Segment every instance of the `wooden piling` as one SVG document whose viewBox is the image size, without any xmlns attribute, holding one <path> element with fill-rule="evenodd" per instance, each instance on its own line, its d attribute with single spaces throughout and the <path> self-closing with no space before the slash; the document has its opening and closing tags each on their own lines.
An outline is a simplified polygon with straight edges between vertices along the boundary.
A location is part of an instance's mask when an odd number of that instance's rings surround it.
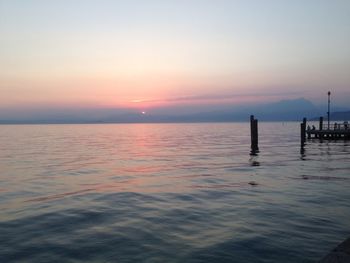
<svg viewBox="0 0 350 263">
<path fill-rule="evenodd" d="M 251 137 L 251 149 L 253 153 L 257 152 L 259 150 L 258 145 L 258 120 L 254 118 L 254 115 L 251 115 L 250 118 Z"/>
<path fill-rule="evenodd" d="M 301 123 L 300 126 L 300 131 L 301 145 L 304 145 L 305 143 L 305 137 L 304 132 L 305 134 L 305 128 L 304 123 Z"/>
<path fill-rule="evenodd" d="M 320 117 L 319 122 L 319 129 L 320 131 L 323 130 L 323 117 Z"/>
<path fill-rule="evenodd" d="M 301 146 L 303 147 L 305 143 L 306 139 L 306 118 L 303 118 L 303 122 L 300 125 L 300 130 Z"/>
<path fill-rule="evenodd" d="M 257 151 L 258 149 L 258 120 L 256 119 L 254 119 L 255 136 L 255 141 Z"/>
</svg>

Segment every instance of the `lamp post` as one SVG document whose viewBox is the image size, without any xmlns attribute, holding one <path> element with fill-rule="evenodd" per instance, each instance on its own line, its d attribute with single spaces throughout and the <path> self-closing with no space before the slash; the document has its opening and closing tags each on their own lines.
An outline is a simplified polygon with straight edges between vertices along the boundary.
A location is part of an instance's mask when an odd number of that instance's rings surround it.
<svg viewBox="0 0 350 263">
<path fill-rule="evenodd" d="M 331 93 L 332 92 L 328 91 L 328 110 L 327 114 L 328 118 L 328 131 L 330 128 L 330 97 Z"/>
</svg>

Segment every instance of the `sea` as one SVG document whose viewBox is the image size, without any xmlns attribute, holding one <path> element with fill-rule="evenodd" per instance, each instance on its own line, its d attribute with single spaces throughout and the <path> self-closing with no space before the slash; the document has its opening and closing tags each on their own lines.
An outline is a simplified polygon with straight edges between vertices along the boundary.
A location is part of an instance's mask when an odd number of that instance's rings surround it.
<svg viewBox="0 0 350 263">
<path fill-rule="evenodd" d="M 259 153 L 250 153 L 250 132 L 249 123 L 197 123 L 141 124 L 9 125 L 0 125 L 0 262 L 224 262 L 317 262 L 341 242 L 350 236 L 350 141 L 327 141 L 309 140 L 302 149 L 300 143 L 300 125 L 296 122 L 259 122 Z"/>
</svg>

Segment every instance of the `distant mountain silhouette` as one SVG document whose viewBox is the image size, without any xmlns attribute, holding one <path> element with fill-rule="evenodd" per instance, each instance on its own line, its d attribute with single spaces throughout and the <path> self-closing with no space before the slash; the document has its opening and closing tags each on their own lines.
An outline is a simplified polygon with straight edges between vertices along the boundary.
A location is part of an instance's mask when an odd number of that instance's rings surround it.
<svg viewBox="0 0 350 263">
<path fill-rule="evenodd" d="M 304 117 L 311 119 L 317 116 L 324 116 L 326 111 L 327 107 L 318 107 L 309 101 L 303 98 L 297 99 L 285 100 L 257 105 L 237 106 L 224 110 L 211 111 L 192 114 L 173 115 L 149 114 L 145 114 L 125 109 L 88 109 L 76 111 L 70 110 L 53 111 L 49 112 L 41 111 L 36 114 L 21 116 L 17 116 L 13 118 L 0 119 L 0 123 L 8 123 L 12 124 L 19 123 L 141 123 L 164 122 L 220 122 L 243 121 L 248 121 L 250 115 L 253 114 L 261 121 L 299 121 Z M 333 112 L 331 116 L 331 120 L 348 120 L 350 115 L 350 111 L 343 111 L 341 112 Z M 332 109 L 337 109 L 335 105 Z"/>
<path fill-rule="evenodd" d="M 305 117 L 316 116 L 320 114 L 320 109 L 314 105 L 309 101 L 303 98 L 291 100 L 284 100 L 276 102 L 265 104 L 253 106 L 252 105 L 244 107 L 236 107 L 229 110 L 202 113 L 185 116 L 186 120 L 191 121 L 244 121 L 248 120 L 249 115 L 254 114 L 259 120 L 266 121 L 290 121 L 299 120 Z"/>
<path fill-rule="evenodd" d="M 346 121 L 350 120 L 350 111 L 340 111 L 338 112 L 331 112 L 330 119 L 332 121 Z M 319 120 L 319 117 L 313 117 L 315 118 L 311 118 L 310 120 Z M 327 119 L 327 115 L 319 115 L 324 117 L 324 119 Z"/>
<path fill-rule="evenodd" d="M 278 102 L 267 104 L 261 106 L 257 106 L 254 110 L 256 111 L 256 116 L 261 120 L 268 120 L 275 121 L 279 120 L 283 121 L 290 121 L 299 120 L 305 117 L 309 117 L 317 115 L 321 113 L 321 110 L 309 101 L 303 98 L 291 100 L 283 100 Z"/>
<path fill-rule="evenodd" d="M 331 120 L 335 120 L 340 121 L 350 120 L 350 111 L 346 111 L 342 112 L 337 112 L 331 113 L 331 117 L 330 115 Z"/>
</svg>

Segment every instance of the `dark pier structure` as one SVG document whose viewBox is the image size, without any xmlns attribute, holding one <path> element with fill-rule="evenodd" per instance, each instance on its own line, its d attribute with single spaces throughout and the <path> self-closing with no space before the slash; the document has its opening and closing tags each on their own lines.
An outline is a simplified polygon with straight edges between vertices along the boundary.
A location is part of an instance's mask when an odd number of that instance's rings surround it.
<svg viewBox="0 0 350 263">
<path fill-rule="evenodd" d="M 349 140 L 350 138 L 350 128 L 348 122 L 339 123 L 333 122 L 335 123 L 328 123 L 327 127 L 323 127 L 323 118 L 321 117 L 320 116 L 319 127 L 317 130 L 314 125 L 312 128 L 309 125 L 306 129 L 307 138 L 310 139 L 314 138 L 319 139 L 328 139 L 333 140 L 342 139 Z"/>
<path fill-rule="evenodd" d="M 306 127 L 306 118 L 303 119 L 303 123 L 301 123 L 301 144 L 304 145 L 305 141 L 305 134 L 307 134 L 307 138 L 310 139 L 314 138 L 315 139 L 326 139 L 335 140 L 339 139 L 348 140 L 350 139 L 350 129 L 349 124 L 346 120 L 342 123 L 336 123 L 338 122 L 330 123 L 330 97 L 331 93 L 329 90 L 327 94 L 328 96 L 328 103 L 327 120 L 327 124 L 328 125 L 324 126 L 323 121 L 323 117 L 320 117 L 319 122 L 319 126 L 318 130 L 314 125 Z"/>
</svg>

